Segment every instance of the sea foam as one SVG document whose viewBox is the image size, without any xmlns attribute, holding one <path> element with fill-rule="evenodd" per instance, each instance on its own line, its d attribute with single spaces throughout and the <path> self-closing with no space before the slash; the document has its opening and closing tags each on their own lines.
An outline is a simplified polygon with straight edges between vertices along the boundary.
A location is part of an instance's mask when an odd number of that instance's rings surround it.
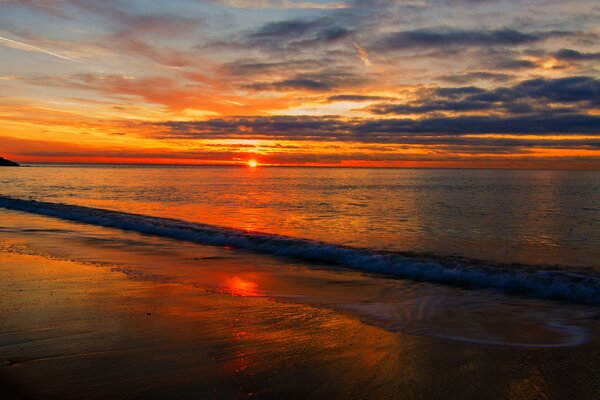
<svg viewBox="0 0 600 400">
<path fill-rule="evenodd" d="M 462 262 L 425 259 L 371 249 L 358 248 L 280 235 L 253 232 L 210 225 L 74 205 L 0 196 L 0 207 L 7 209 L 54 217 L 66 220 L 131 231 L 203 244 L 225 246 L 296 259 L 331 264 L 358 270 L 414 280 L 472 288 L 492 289 L 540 298 L 549 298 L 584 304 L 600 305 L 600 276 L 569 271 L 480 265 L 471 265 L 467 262 Z"/>
</svg>

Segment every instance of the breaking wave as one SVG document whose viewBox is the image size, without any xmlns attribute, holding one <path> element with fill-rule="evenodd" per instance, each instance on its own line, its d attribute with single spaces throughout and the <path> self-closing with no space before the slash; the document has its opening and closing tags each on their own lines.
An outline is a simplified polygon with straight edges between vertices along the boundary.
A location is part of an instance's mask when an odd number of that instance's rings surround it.
<svg viewBox="0 0 600 400">
<path fill-rule="evenodd" d="M 422 259 L 403 254 L 358 248 L 279 235 L 254 232 L 183 221 L 59 203 L 54 203 L 0 196 L 0 207 L 7 209 L 60 218 L 66 220 L 114 228 L 209 245 L 226 246 L 297 259 L 332 264 L 353 269 L 421 281 L 471 288 L 487 288 L 539 298 L 548 298 L 586 304 L 600 305 L 600 275 L 556 270 L 477 265 L 441 259 Z"/>
</svg>

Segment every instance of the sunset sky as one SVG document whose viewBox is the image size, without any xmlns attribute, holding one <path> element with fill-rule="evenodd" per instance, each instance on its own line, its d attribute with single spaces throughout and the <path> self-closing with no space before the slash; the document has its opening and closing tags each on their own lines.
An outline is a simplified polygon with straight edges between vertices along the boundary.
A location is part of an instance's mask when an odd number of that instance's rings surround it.
<svg viewBox="0 0 600 400">
<path fill-rule="evenodd" d="M 23 162 L 98 162 L 216 164 L 243 163 L 255 158 L 260 164 L 375 166 L 562 168 L 600 169 L 600 5 L 595 1 L 517 0 L 348 0 L 344 1 L 292 0 L 0 0 L 0 156 Z"/>
</svg>

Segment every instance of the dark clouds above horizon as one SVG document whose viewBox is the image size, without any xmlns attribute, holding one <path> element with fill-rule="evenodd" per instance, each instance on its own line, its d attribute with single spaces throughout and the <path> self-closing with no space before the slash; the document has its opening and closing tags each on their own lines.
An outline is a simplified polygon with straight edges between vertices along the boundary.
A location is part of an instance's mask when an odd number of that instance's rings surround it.
<svg viewBox="0 0 600 400">
<path fill-rule="evenodd" d="M 0 151 L 3 138 L 57 142 L 57 148 L 49 152 L 21 150 L 26 157 L 68 157 L 69 149 L 60 150 L 60 143 L 79 142 L 92 156 L 101 153 L 133 159 L 134 149 L 148 156 L 183 155 L 201 160 L 216 157 L 220 160 L 243 158 L 251 141 L 255 154 L 282 163 L 407 160 L 462 160 L 469 156 L 484 160 L 536 155 L 545 160 L 563 157 L 584 157 L 589 165 L 600 164 L 598 144 L 600 133 L 600 26 L 600 7 L 594 1 L 516 0 L 483 1 L 461 0 L 356 0 L 338 1 L 308 0 L 176 0 L 172 1 L 0 0 L 0 89 L 5 93 L 0 104 Z M 227 140 L 232 148 L 217 153 L 212 144 Z M 82 158 L 86 150 L 79 148 L 71 153 Z M 11 151 L 20 154 L 16 143 Z"/>
</svg>

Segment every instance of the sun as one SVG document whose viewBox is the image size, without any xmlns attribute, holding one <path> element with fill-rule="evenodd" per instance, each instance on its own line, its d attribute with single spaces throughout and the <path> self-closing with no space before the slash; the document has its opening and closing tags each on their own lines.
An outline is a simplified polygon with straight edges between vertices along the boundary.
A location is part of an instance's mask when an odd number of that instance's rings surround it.
<svg viewBox="0 0 600 400">
<path fill-rule="evenodd" d="M 252 168 L 254 168 L 258 166 L 258 164 L 256 160 L 249 160 L 248 162 L 248 166 Z"/>
</svg>

